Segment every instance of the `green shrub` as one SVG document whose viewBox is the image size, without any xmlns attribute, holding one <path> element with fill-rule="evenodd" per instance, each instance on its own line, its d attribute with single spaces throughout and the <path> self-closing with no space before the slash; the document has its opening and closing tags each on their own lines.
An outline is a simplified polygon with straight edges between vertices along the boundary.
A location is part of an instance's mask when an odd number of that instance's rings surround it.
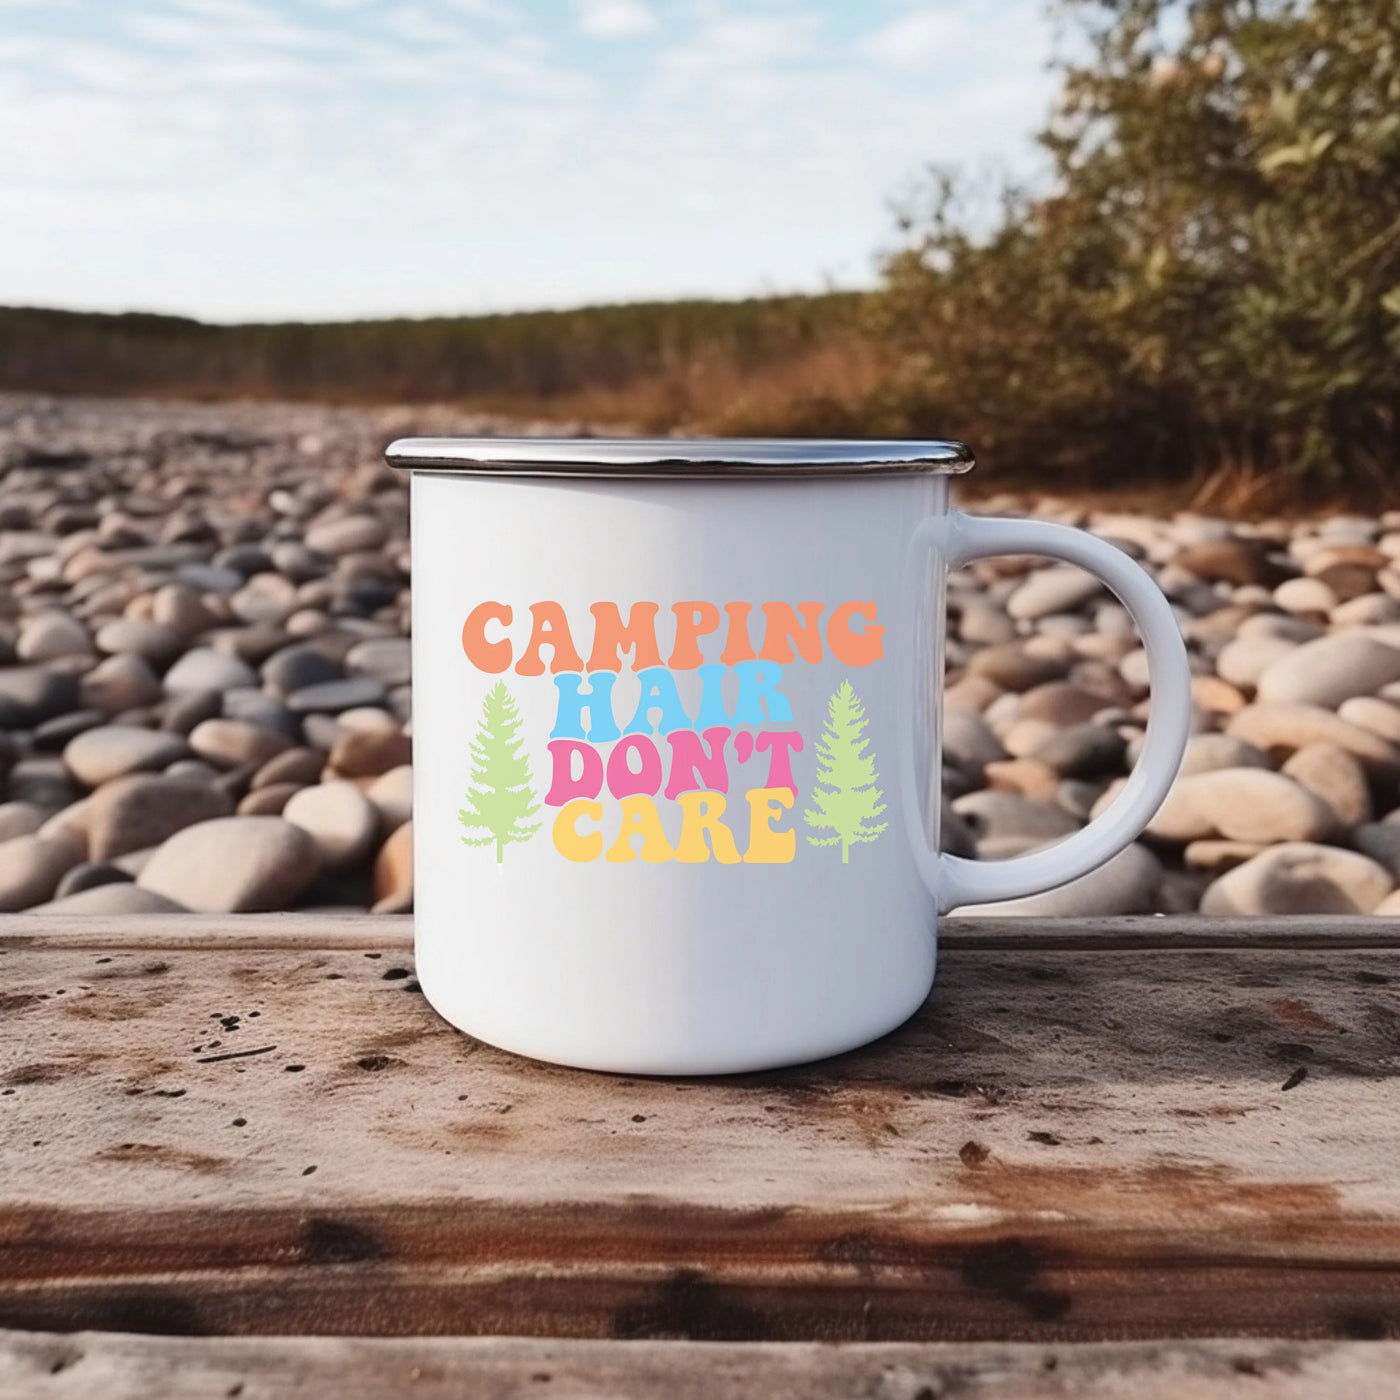
<svg viewBox="0 0 1400 1400">
<path fill-rule="evenodd" d="M 888 427 L 964 435 L 1017 479 L 1049 472 L 1081 486 L 1180 479 L 1212 469 L 1376 500 L 1400 459 L 1400 11 L 1391 0 L 1069 0 L 1089 57 L 1064 66 L 1061 103 L 1041 139 L 1053 162 L 1054 184 L 1047 198 L 1008 189 L 991 235 L 973 237 L 955 180 L 932 176 L 924 206 L 907 217 L 910 242 L 890 263 L 879 315 L 894 354 L 874 409 Z"/>
</svg>

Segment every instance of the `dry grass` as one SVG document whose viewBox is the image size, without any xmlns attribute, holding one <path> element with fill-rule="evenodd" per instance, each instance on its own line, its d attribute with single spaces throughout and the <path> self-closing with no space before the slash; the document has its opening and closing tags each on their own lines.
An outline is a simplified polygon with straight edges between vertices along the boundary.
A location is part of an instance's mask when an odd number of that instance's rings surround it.
<svg viewBox="0 0 1400 1400">
<path fill-rule="evenodd" d="M 874 345 L 867 338 L 848 331 L 791 356 L 746 369 L 721 354 L 706 354 L 620 384 L 593 386 L 555 395 L 469 395 L 463 406 L 505 416 L 617 427 L 654 433 L 687 432 L 733 436 L 861 434 L 864 404 L 879 386 L 881 365 Z"/>
</svg>

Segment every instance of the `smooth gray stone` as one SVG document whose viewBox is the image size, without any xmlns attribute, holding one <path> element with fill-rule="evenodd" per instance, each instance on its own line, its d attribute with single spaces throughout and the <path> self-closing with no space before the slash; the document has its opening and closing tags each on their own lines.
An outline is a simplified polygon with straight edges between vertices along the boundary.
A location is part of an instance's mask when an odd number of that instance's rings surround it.
<svg viewBox="0 0 1400 1400">
<path fill-rule="evenodd" d="M 78 703 L 78 680 L 72 675 L 39 667 L 0 668 L 0 728 L 11 729 L 29 728 L 67 710 L 75 708 Z"/>
<path fill-rule="evenodd" d="M 386 689 L 382 682 L 372 677 L 360 676 L 317 684 L 295 691 L 286 697 L 287 707 L 296 714 L 333 714 L 359 706 L 381 704 L 386 696 Z"/>
</svg>

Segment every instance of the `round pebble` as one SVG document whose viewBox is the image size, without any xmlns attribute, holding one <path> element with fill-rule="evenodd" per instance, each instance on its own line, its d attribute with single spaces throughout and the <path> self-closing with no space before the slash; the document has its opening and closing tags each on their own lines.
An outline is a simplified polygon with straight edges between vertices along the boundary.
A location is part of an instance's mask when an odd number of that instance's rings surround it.
<svg viewBox="0 0 1400 1400">
<path fill-rule="evenodd" d="M 1055 658 L 1032 655 L 1020 644 L 1011 643 L 984 649 L 974 654 L 968 664 L 968 670 L 972 675 L 982 677 L 1006 690 L 1019 692 L 1062 677 L 1068 669 L 1066 663 Z"/>
<path fill-rule="evenodd" d="M 1072 565 L 1053 565 L 1033 572 L 1009 597 L 1006 604 L 1006 612 L 1012 619 L 1033 620 L 1077 608 L 1101 595 L 1104 587 L 1097 578 Z"/>
<path fill-rule="evenodd" d="M 1273 846 L 1220 877 L 1209 886 L 1201 900 L 1201 913 L 1223 915 L 1370 914 L 1394 887 L 1392 875 L 1376 861 L 1357 852 L 1320 844 L 1286 844 Z"/>
<path fill-rule="evenodd" d="M 305 538 L 307 548 L 322 555 L 337 556 L 368 550 L 378 550 L 387 540 L 387 532 L 382 522 L 372 517 L 355 515 L 316 523 L 308 531 Z"/>
<path fill-rule="evenodd" d="M 115 883 L 131 883 L 131 877 L 128 873 L 113 865 L 88 861 L 74 866 L 65 873 L 56 886 L 54 893 L 55 900 L 87 890 Z"/>
<path fill-rule="evenodd" d="M 1370 789 L 1364 768 L 1356 757 L 1338 745 L 1330 743 L 1316 743 L 1299 748 L 1283 765 L 1281 771 L 1327 804 L 1335 814 L 1339 830 L 1350 830 L 1371 820 L 1372 808 Z"/>
<path fill-rule="evenodd" d="M 1047 802 L 1058 802 L 1062 778 L 1055 768 L 1034 758 L 1017 758 L 991 762 L 986 765 L 983 775 L 984 780 L 991 789 L 1015 793 L 1033 800 Z"/>
<path fill-rule="evenodd" d="M 1392 744 L 1400 744 L 1400 706 L 1383 699 L 1367 695 L 1358 695 L 1344 701 L 1337 709 L 1339 719 L 1366 729 Z"/>
<path fill-rule="evenodd" d="M 239 801 L 236 809 L 238 815 L 281 815 L 290 799 L 304 788 L 294 783 L 273 783 L 249 790 Z"/>
<path fill-rule="evenodd" d="M 36 727 L 33 733 L 33 743 L 36 750 L 48 752 L 61 752 L 68 742 L 79 734 L 104 724 L 109 720 L 109 714 L 99 709 L 79 709 L 47 720 Z"/>
<path fill-rule="evenodd" d="M 18 801 L 0 802 L 0 844 L 20 836 L 33 834 L 44 824 L 50 814 L 42 807 L 30 802 Z"/>
<path fill-rule="evenodd" d="M 70 674 L 34 667 L 0 668 L 0 727 L 7 729 L 24 729 L 76 707 L 79 700 L 78 681 Z"/>
<path fill-rule="evenodd" d="M 1049 767 L 1062 777 L 1090 778 L 1112 773 L 1122 765 L 1126 744 L 1121 734 L 1109 727 L 1085 723 L 1061 727 L 1037 746 L 1030 756 Z"/>
<path fill-rule="evenodd" d="M 410 820 L 390 834 L 381 847 L 374 863 L 372 886 L 375 902 L 373 912 L 405 912 L 412 907 L 413 885 L 413 825 Z"/>
<path fill-rule="evenodd" d="M 63 763 L 72 776 L 87 787 L 95 788 L 113 779 L 136 772 L 159 769 L 187 755 L 190 750 L 184 739 L 169 732 L 121 725 L 106 725 L 88 730 L 75 738 L 63 749 Z"/>
<path fill-rule="evenodd" d="M 136 883 L 193 911 L 213 913 L 251 912 L 289 908 L 319 874 L 321 861 L 316 843 L 303 829 L 276 816 L 235 816 L 188 826 L 165 841 L 144 864 Z"/>
<path fill-rule="evenodd" d="M 308 687 L 344 679 L 344 669 L 339 661 L 313 645 L 296 645 L 274 652 L 262 665 L 262 681 L 277 695 L 283 697 Z"/>
<path fill-rule="evenodd" d="M 227 795 L 209 782 L 168 774 L 135 774 L 106 783 L 94 793 L 87 808 L 88 853 L 93 861 L 109 861 L 134 851 L 156 846 L 184 827 L 230 815 L 234 807 Z"/>
<path fill-rule="evenodd" d="M 1184 843 L 1210 837 L 1261 844 L 1318 840 L 1334 829 L 1338 821 L 1333 810 L 1317 796 L 1287 776 L 1257 766 L 1200 773 L 1179 779 L 1146 832 L 1158 840 Z"/>
<path fill-rule="evenodd" d="M 971 775 L 980 774 L 988 764 L 1005 759 L 1007 755 L 1003 745 L 985 721 L 975 712 L 952 710 L 944 715 L 942 730 L 943 755 Z"/>
<path fill-rule="evenodd" d="M 1176 554 L 1174 562 L 1179 567 L 1207 582 L 1227 582 L 1237 584 L 1267 584 L 1277 579 L 1277 567 L 1269 561 L 1266 543 L 1260 541 L 1229 537 L 1190 543 Z"/>
<path fill-rule="evenodd" d="M 1303 704 L 1333 708 L 1354 696 L 1374 694 L 1386 683 L 1400 679 L 1400 650 L 1362 633 L 1345 631 L 1305 643 L 1267 666 L 1257 681 L 1258 700 L 1266 703 Z"/>
<path fill-rule="evenodd" d="M 1371 774 L 1393 775 L 1400 771 L 1400 751 L 1371 731 L 1342 719 L 1327 709 L 1312 705 L 1254 704 L 1228 719 L 1225 732 L 1271 754 L 1287 755 L 1310 744 L 1332 743 L 1355 756 Z"/>
<path fill-rule="evenodd" d="M 141 888 L 127 880 L 121 883 L 116 882 L 89 888 L 37 906 L 35 912 L 53 915 L 112 916 L 187 913 L 186 907 L 152 891 Z"/>
<path fill-rule="evenodd" d="M 168 661 L 179 653 L 183 643 L 182 635 L 174 628 L 156 621 L 122 618 L 105 625 L 97 631 L 95 641 L 99 650 L 109 654 L 130 653 L 158 662 Z"/>
<path fill-rule="evenodd" d="M 296 714 L 318 713 L 332 714 L 359 706 L 374 705 L 384 701 L 386 691 L 383 683 L 372 677 L 360 676 L 315 684 L 292 692 L 286 698 L 287 707 Z"/>
<path fill-rule="evenodd" d="M 262 787 L 289 783 L 299 787 L 319 782 L 326 764 L 324 752 L 306 747 L 291 747 L 268 759 L 253 776 L 250 786 L 255 790 Z"/>
<path fill-rule="evenodd" d="M 378 812 L 382 832 L 392 832 L 411 818 L 413 803 L 413 771 L 411 765 L 402 765 L 382 774 L 365 788 L 365 795 Z"/>
<path fill-rule="evenodd" d="M 49 899 L 63 875 L 83 857 L 81 842 L 70 836 L 43 836 L 32 834 L 18 836 L 0 844 L 0 912 L 12 912 L 26 909 Z"/>
<path fill-rule="evenodd" d="M 90 655 L 92 645 L 87 630 L 80 622 L 62 612 L 47 612 L 31 619 L 21 628 L 15 650 L 20 660 L 27 662 L 43 662 L 61 657 Z"/>
<path fill-rule="evenodd" d="M 282 812 L 286 819 L 306 831 L 315 841 L 324 866 L 328 871 L 342 871 L 353 867 L 371 851 L 379 832 L 379 817 L 375 807 L 357 786 L 347 781 L 331 781 L 300 789 L 287 802 Z"/>
<path fill-rule="evenodd" d="M 249 765 L 259 767 L 292 746 L 290 740 L 282 733 L 245 720 L 219 718 L 203 721 L 189 734 L 189 747 L 197 755 L 217 767 L 228 769 Z"/>
<path fill-rule="evenodd" d="M 80 699 L 82 704 L 115 715 L 132 709 L 158 704 L 165 693 L 147 658 L 134 654 L 112 655 L 84 674 L 80 683 Z"/>
<path fill-rule="evenodd" d="M 172 630 L 186 641 L 216 625 L 219 619 L 217 614 L 204 604 L 200 592 L 186 584 L 172 583 L 158 588 L 152 596 L 151 620 Z"/>
<path fill-rule="evenodd" d="M 188 651 L 173 665 L 164 677 L 164 689 L 170 693 L 201 691 L 222 691 L 241 686 L 257 686 L 257 676 L 246 663 L 238 658 L 210 648 L 201 647 Z"/>
</svg>

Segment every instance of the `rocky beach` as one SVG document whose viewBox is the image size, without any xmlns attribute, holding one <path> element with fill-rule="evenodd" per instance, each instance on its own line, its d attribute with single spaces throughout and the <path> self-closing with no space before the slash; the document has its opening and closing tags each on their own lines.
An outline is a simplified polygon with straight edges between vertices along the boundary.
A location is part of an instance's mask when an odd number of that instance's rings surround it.
<svg viewBox="0 0 1400 1400">
<path fill-rule="evenodd" d="M 0 395 L 0 909 L 101 914 L 325 908 L 406 912 L 411 909 L 412 741 L 406 488 L 382 465 L 382 446 L 400 433 L 491 432 L 507 425 L 445 409 L 381 410 L 262 404 L 204 405 Z M 1167 520 L 1059 501 L 993 498 L 977 508 L 1066 520 L 1112 541 L 1148 567 L 1176 608 L 1194 669 L 1193 737 L 1174 792 L 1143 838 L 1103 869 L 1058 891 L 997 907 L 998 913 L 1095 914 L 1165 911 L 1223 914 L 1400 912 L 1400 514 L 1235 522 L 1182 512 Z M 1014 855 L 1075 831 L 1114 798 L 1140 747 L 1147 710 L 1146 661 L 1126 612 L 1092 578 L 1066 566 L 1010 557 L 971 566 L 950 581 L 944 844 L 988 859 Z"/>
</svg>

